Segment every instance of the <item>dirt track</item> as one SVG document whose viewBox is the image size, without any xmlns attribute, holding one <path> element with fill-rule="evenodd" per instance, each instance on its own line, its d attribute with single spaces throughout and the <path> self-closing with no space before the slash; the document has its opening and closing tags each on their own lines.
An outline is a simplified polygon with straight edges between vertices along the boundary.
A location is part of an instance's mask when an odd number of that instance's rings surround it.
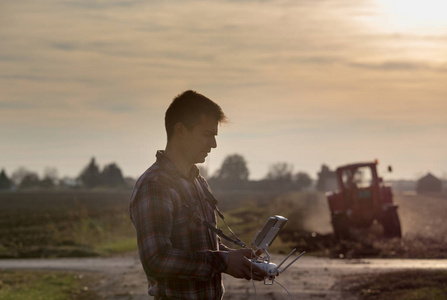
<svg viewBox="0 0 447 300">
<path fill-rule="evenodd" d="M 337 288 L 337 283 L 341 275 L 383 272 L 393 270 L 416 269 L 447 269 L 447 260 L 422 260 L 380 259 L 344 260 L 337 259 L 319 258 L 304 256 L 279 277 L 278 281 L 290 292 L 294 299 L 357 299 Z M 98 280 L 92 283 L 88 286 L 104 299 L 119 300 L 130 300 L 151 299 L 146 292 L 146 280 L 136 253 L 107 258 L 79 258 L 57 259 L 22 259 L 0 260 L 0 270 L 12 269 L 67 270 L 87 273 Z M 224 281 L 227 290 L 224 299 L 254 299 L 254 288 L 250 281 L 235 279 L 225 274 Z M 259 282 L 255 282 L 257 299 L 290 299 L 286 292 L 275 282 L 271 287 Z M 283 256 L 273 256 L 273 262 L 279 262 Z"/>
</svg>

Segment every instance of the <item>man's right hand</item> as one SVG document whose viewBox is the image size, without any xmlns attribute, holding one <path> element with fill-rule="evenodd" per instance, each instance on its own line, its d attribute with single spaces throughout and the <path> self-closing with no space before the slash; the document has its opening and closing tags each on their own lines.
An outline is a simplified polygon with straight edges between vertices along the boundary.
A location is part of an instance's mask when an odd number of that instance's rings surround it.
<svg viewBox="0 0 447 300">
<path fill-rule="evenodd" d="M 258 281 L 262 280 L 269 275 L 263 270 L 259 267 L 252 263 L 247 259 L 255 259 L 257 257 L 252 249 L 240 249 L 228 251 L 228 264 L 227 268 L 224 272 L 236 278 L 244 278 L 248 280 L 252 279 Z"/>
</svg>

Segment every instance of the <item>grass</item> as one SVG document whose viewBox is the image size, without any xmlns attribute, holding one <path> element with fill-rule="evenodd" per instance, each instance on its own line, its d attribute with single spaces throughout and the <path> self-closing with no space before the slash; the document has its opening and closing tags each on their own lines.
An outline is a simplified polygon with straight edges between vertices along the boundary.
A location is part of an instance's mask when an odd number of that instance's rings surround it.
<svg viewBox="0 0 447 300">
<path fill-rule="evenodd" d="M 130 238 L 126 239 L 122 239 L 112 242 L 108 242 L 97 246 L 96 248 L 99 252 L 104 254 L 105 255 L 122 253 L 131 251 L 137 249 L 137 242 L 136 238 Z"/>
<path fill-rule="evenodd" d="M 0 193 L 0 242 L 0 258 L 35 257 L 77 257 L 107 255 L 136 249 L 136 242 L 132 242 L 135 237 L 135 232 L 127 210 L 131 191 L 36 191 L 28 192 Z"/>
<path fill-rule="evenodd" d="M 110 255 L 137 249 L 135 231 L 129 219 L 128 206 L 131 191 L 71 191 L 43 191 L 4 193 L 0 193 L 0 251 L 0 258 L 53 257 L 77 257 Z M 257 202 L 253 195 L 245 194 L 239 195 L 241 202 L 230 211 L 225 213 L 227 224 L 247 243 L 251 243 L 256 232 L 261 228 L 273 211 L 277 214 L 298 213 L 298 208 L 290 209 L 290 204 L 301 197 L 300 193 L 280 198 L 273 204 L 269 201 Z M 278 237 L 271 249 L 272 253 L 282 251 L 281 249 L 290 248 L 289 242 L 284 243 Z M 294 215 L 290 215 L 289 223 L 293 226 L 296 219 Z M 220 223 L 218 227 L 225 229 L 224 224 Z M 231 192 L 231 197 L 236 195 Z"/>
<path fill-rule="evenodd" d="M 447 271 L 411 270 L 403 271 L 380 274 L 346 277 L 343 279 L 342 284 L 343 289 L 358 295 L 360 299 L 369 300 L 436 300 L 447 299 Z"/>
<path fill-rule="evenodd" d="M 70 299 L 80 300 L 95 299 L 97 295 L 85 286 L 86 278 L 79 274 L 63 272 L 21 271 L 2 271 L 0 274 L 0 299 L 7 300 L 72 300 Z"/>
</svg>

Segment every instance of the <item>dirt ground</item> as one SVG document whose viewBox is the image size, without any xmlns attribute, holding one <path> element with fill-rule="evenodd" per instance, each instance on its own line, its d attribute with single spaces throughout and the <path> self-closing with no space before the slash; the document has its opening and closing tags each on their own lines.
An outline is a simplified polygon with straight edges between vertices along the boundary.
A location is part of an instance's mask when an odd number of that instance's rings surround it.
<svg viewBox="0 0 447 300">
<path fill-rule="evenodd" d="M 265 285 L 261 282 L 256 282 L 256 299 L 291 299 L 287 293 L 280 285 L 284 286 L 291 295 L 292 299 L 310 300 L 315 299 L 357 299 L 355 295 L 348 294 L 342 290 L 339 280 L 343 275 L 363 274 L 410 269 L 447 269 L 447 260 L 403 259 L 359 259 L 355 260 L 320 258 L 309 256 L 304 256 L 277 278 L 278 282 L 274 282 L 273 285 Z M 89 278 L 85 290 L 96 293 L 95 299 L 126 300 L 133 300 L 152 299 L 147 294 L 147 285 L 145 276 L 136 253 L 129 254 L 106 258 L 77 258 L 55 259 L 13 259 L 0 261 L 0 270 L 19 270 L 24 269 L 31 270 L 35 269 L 42 270 L 70 270 Z M 224 299 L 240 300 L 245 299 L 255 299 L 255 290 L 251 281 L 236 279 L 224 274 L 224 282 L 226 289 Z M 276 263 L 284 259 L 283 255 L 274 255 L 271 260 Z"/>
<path fill-rule="evenodd" d="M 396 203 L 399 205 L 398 213 L 402 224 L 402 231 L 404 236 L 408 236 L 421 235 L 437 239 L 447 243 L 447 225 L 444 218 L 447 216 L 447 195 L 418 195 L 414 193 L 396 193 L 394 198 Z"/>
</svg>

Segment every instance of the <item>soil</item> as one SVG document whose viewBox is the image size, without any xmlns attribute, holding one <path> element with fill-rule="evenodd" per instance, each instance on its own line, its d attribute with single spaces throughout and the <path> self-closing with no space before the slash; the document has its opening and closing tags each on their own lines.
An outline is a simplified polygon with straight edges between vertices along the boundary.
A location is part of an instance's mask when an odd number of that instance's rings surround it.
<svg viewBox="0 0 447 300">
<path fill-rule="evenodd" d="M 287 293 L 280 285 L 284 286 L 294 299 L 306 300 L 311 299 L 356 299 L 356 296 L 344 291 L 339 282 L 343 275 L 364 274 L 410 269 L 447 269 L 447 260 L 423 259 L 341 259 L 320 258 L 305 255 L 277 278 L 273 285 L 266 285 L 262 282 L 255 282 L 257 299 L 290 299 Z M 132 252 L 128 254 L 106 258 L 76 258 L 54 259 L 16 259 L 0 260 L 0 270 L 19 270 L 24 269 L 31 270 L 35 269 L 42 270 L 68 270 L 76 272 L 78 276 L 90 278 L 82 290 L 89 291 L 90 299 L 131 300 L 153 299 L 147 295 L 147 285 L 145 276 L 136 253 Z M 255 290 L 251 281 L 236 279 L 224 274 L 224 282 L 226 289 L 224 299 L 238 300 L 243 299 L 255 299 Z M 274 255 L 271 260 L 276 263 L 280 262 L 285 256 L 281 255 Z M 90 295 L 94 293 L 94 298 Z"/>
</svg>

